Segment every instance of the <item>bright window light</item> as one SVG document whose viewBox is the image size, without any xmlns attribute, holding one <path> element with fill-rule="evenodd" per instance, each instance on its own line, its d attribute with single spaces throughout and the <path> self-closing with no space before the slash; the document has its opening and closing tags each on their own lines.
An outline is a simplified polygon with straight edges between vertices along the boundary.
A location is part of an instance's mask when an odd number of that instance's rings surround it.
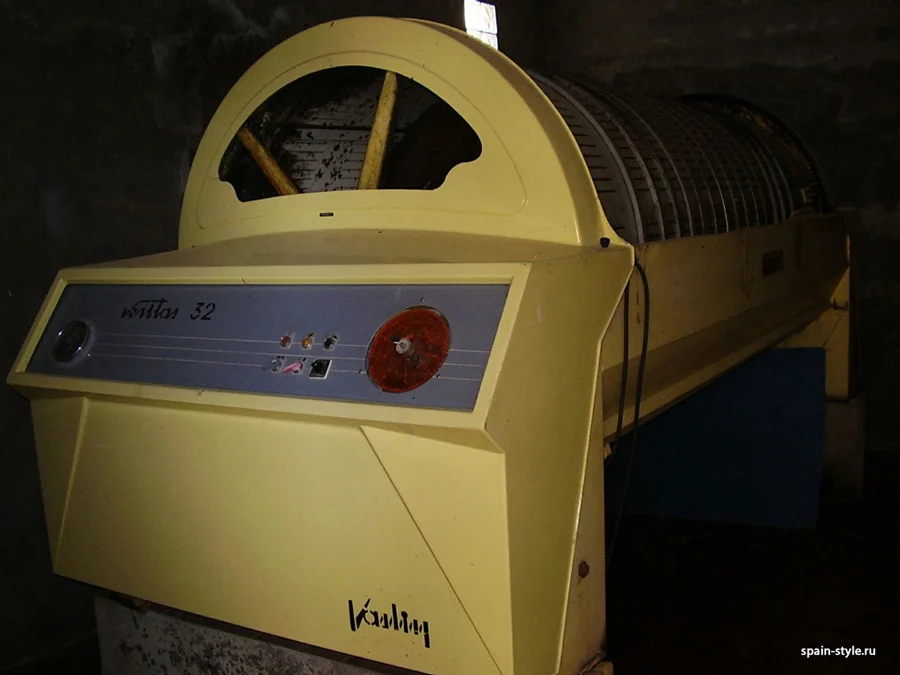
<svg viewBox="0 0 900 675">
<path fill-rule="evenodd" d="M 465 0 L 465 22 L 466 30 L 469 34 L 498 49 L 498 33 L 496 9 L 493 4 L 476 0 Z"/>
</svg>

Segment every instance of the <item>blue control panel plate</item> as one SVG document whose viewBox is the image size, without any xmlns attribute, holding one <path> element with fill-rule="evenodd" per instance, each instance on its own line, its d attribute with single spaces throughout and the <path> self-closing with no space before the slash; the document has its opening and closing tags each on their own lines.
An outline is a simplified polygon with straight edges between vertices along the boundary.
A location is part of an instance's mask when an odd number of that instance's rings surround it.
<svg viewBox="0 0 900 675">
<path fill-rule="evenodd" d="M 508 285 L 129 285 L 73 284 L 65 289 L 27 368 L 30 373 L 288 396 L 459 410 L 473 410 L 508 292 Z M 415 306 L 429 306 L 444 315 L 451 329 L 449 357 L 434 377 L 413 391 L 399 394 L 385 393 L 371 382 L 365 369 L 368 344 L 381 325 L 396 313 Z"/>
</svg>

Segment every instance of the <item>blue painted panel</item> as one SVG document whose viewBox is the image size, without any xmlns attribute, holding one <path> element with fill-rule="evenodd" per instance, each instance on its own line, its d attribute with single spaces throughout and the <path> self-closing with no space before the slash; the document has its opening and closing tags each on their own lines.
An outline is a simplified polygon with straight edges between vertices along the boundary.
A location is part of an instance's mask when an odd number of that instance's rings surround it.
<svg viewBox="0 0 900 675">
<path fill-rule="evenodd" d="M 508 285 L 110 285 L 76 284 L 66 288 L 28 366 L 28 372 L 97 379 L 386 404 L 469 410 L 474 406 L 508 292 Z M 410 306 L 431 306 L 444 314 L 451 328 L 451 348 L 447 360 L 434 378 L 413 391 L 402 394 L 387 394 L 372 384 L 365 372 L 367 347 L 374 333 L 392 315 Z M 61 330 L 77 319 L 91 326 L 92 339 L 81 355 L 66 365 L 52 358 L 55 341 Z M 301 373 L 271 372 L 272 360 L 279 360 L 281 369 L 303 359 Z M 310 377 L 314 360 L 329 360 L 325 378 Z M 315 336 L 312 348 L 302 349 L 301 340 L 311 332 Z M 285 334 L 293 334 L 293 342 L 286 350 L 278 343 Z M 334 335 L 338 338 L 332 349 L 325 349 L 324 338 Z"/>
<path fill-rule="evenodd" d="M 626 513 L 784 527 L 812 527 L 817 522 L 825 424 L 825 365 L 823 349 L 776 349 L 763 353 L 639 428 L 637 449 Z M 619 507 L 632 436 L 625 436 L 607 475 L 607 509 L 613 514 Z"/>
</svg>

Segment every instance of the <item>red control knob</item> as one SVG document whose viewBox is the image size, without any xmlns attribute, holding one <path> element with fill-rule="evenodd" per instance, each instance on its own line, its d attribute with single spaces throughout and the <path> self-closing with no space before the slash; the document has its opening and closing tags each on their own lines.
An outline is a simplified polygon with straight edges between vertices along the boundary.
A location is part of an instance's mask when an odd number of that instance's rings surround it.
<svg viewBox="0 0 900 675">
<path fill-rule="evenodd" d="M 418 388 L 434 376 L 446 360 L 449 351 L 451 339 L 449 324 L 443 315 L 430 307 L 413 307 L 400 312 L 387 320 L 375 334 L 370 342 L 367 355 L 367 373 L 372 382 L 385 392 L 402 393 Z"/>
</svg>

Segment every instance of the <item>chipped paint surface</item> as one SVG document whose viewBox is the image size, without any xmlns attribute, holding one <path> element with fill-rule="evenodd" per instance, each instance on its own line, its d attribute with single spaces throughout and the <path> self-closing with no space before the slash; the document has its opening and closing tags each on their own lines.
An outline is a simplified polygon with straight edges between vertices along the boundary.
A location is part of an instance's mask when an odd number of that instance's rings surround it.
<svg viewBox="0 0 900 675">
<path fill-rule="evenodd" d="M 286 641 L 277 641 L 285 644 L 273 644 L 275 638 L 236 628 L 230 629 L 220 624 L 200 623 L 191 616 L 171 610 L 155 608 L 145 613 L 138 612 L 103 596 L 97 596 L 95 603 L 98 633 L 104 675 L 372 675 L 377 672 L 351 662 L 351 657 L 332 658 L 299 650 Z M 411 672 L 379 667 L 377 673 Z"/>
</svg>

